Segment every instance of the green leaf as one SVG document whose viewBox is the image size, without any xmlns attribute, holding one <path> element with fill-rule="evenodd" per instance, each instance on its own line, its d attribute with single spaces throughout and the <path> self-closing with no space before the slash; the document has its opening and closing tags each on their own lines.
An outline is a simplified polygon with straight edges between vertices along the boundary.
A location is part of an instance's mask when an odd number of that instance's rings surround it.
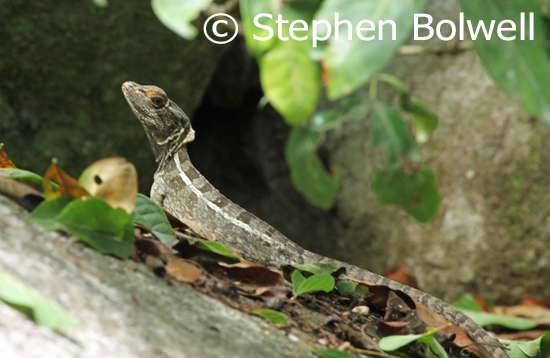
<svg viewBox="0 0 550 358">
<path fill-rule="evenodd" d="M 329 274 L 318 274 L 309 277 L 302 282 L 297 288 L 293 286 L 294 295 L 299 295 L 304 293 L 321 291 L 328 292 L 334 289 L 335 283 L 334 277 Z"/>
<path fill-rule="evenodd" d="M 317 131 L 302 127 L 293 128 L 287 141 L 285 151 L 286 159 L 291 171 L 291 180 L 295 188 L 311 203 L 323 209 L 327 210 L 334 205 L 340 187 L 341 177 L 341 171 L 336 169 L 332 175 L 326 171 L 321 161 L 316 154 L 316 150 L 322 139 L 322 134 Z"/>
<path fill-rule="evenodd" d="M 160 241 L 166 244 L 174 241 L 176 234 L 169 222 L 163 210 L 153 201 L 144 195 L 138 193 L 136 198 L 134 210 L 132 214 L 132 220 L 139 225 L 142 225 L 155 235 Z"/>
<path fill-rule="evenodd" d="M 126 259 L 134 249 L 135 236 L 131 218 L 124 210 L 120 208 L 114 209 L 104 201 L 99 198 L 91 198 L 74 200 L 66 206 L 63 210 L 55 219 L 63 229 L 69 233 L 77 237 L 86 244 L 100 252 L 106 254 L 111 254 L 122 259 Z"/>
<path fill-rule="evenodd" d="M 311 129 L 321 132 L 333 129 L 340 128 L 345 123 L 351 121 L 359 121 L 367 118 L 369 107 L 367 101 L 363 101 L 353 98 L 346 98 L 348 99 L 341 100 L 337 108 L 334 109 L 316 113 L 311 120 Z"/>
<path fill-rule="evenodd" d="M 395 335 L 382 338 L 379 343 L 380 348 L 385 351 L 393 351 L 403 347 L 409 344 L 418 340 L 422 337 L 428 335 L 433 335 L 433 333 L 424 333 L 426 334 L 404 335 Z"/>
<path fill-rule="evenodd" d="M 360 297 L 364 299 L 369 295 L 370 291 L 369 287 L 367 285 L 361 284 L 357 284 L 355 288 L 355 293 Z"/>
<path fill-rule="evenodd" d="M 298 289 L 306 279 L 303 275 L 300 270 L 296 269 L 297 270 L 294 270 L 291 276 L 291 281 L 293 285 L 293 291 L 296 296 L 298 294 L 296 293 Z"/>
<path fill-rule="evenodd" d="M 335 282 L 335 287 L 340 294 L 344 296 L 351 296 L 356 299 L 360 297 L 356 292 L 357 283 L 348 280 L 342 279 L 344 280 L 339 280 Z"/>
<path fill-rule="evenodd" d="M 433 354 L 437 357 L 442 358 L 449 358 L 447 353 L 440 343 L 432 336 L 432 340 L 431 338 L 429 345 L 429 348 Z"/>
<path fill-rule="evenodd" d="M 79 325 L 58 303 L 45 296 L 37 290 L 33 288 L 1 269 L 0 270 L 0 299 L 6 303 L 32 318 L 37 324 L 45 326 L 57 331 L 62 331 L 68 328 L 75 327 L 79 327 Z"/>
<path fill-rule="evenodd" d="M 108 6 L 108 0 L 92 0 L 94 4 L 98 7 L 103 8 Z"/>
<path fill-rule="evenodd" d="M 333 37 L 335 36 L 334 25 L 335 13 L 339 13 L 339 20 L 345 19 L 351 22 L 352 41 L 348 41 L 348 29 L 346 25 L 340 26 L 339 39 L 331 38 L 325 51 L 325 63 L 329 74 L 328 95 L 330 99 L 336 99 L 349 94 L 365 84 L 373 74 L 381 70 L 394 56 L 398 49 L 409 37 L 413 29 L 415 13 L 422 13 L 428 0 L 349 0 L 345 1 L 337 0 L 325 0 L 315 18 L 319 20 L 328 20 L 331 24 Z M 376 32 L 363 32 L 363 36 L 375 35 L 375 39 L 371 41 L 363 41 L 356 35 L 356 27 L 358 23 L 367 18 L 375 23 Z M 384 21 L 390 19 L 396 22 L 396 41 L 392 40 L 391 25 L 384 25 L 383 41 L 379 40 L 378 30 L 380 20 Z M 319 32 L 320 38 L 326 34 Z M 319 25 L 320 29 L 325 27 Z"/>
<path fill-rule="evenodd" d="M 7 173 L 9 174 L 5 178 L 13 179 L 17 180 L 21 182 L 29 185 L 38 190 L 43 191 L 43 185 L 44 179 L 40 176 L 36 174 L 29 171 L 19 169 L 11 168 L 0 168 L 0 172 Z M 50 182 L 53 188 L 58 188 L 57 184 Z"/>
<path fill-rule="evenodd" d="M 240 0 L 240 7 L 245 39 L 249 52 L 255 56 L 260 56 L 275 45 L 278 40 L 276 32 L 277 25 L 275 23 L 279 7 L 273 8 L 279 3 L 268 0 Z M 269 31 L 258 27 L 254 23 L 254 17 L 262 13 L 267 13 L 272 15 L 272 20 L 267 17 L 262 17 L 258 19 L 259 23 L 270 27 L 274 30 L 273 35 L 270 40 L 262 41 L 254 39 L 254 35 L 263 38 L 269 37 Z"/>
<path fill-rule="evenodd" d="M 389 106 L 378 100 L 374 106 L 374 113 L 371 126 L 373 141 L 375 145 L 382 147 L 386 150 L 387 159 L 390 164 L 398 162 L 401 157 L 406 157 L 413 161 L 418 162 L 422 161 L 422 155 L 416 143 L 413 138 L 409 128 L 399 113 Z"/>
<path fill-rule="evenodd" d="M 253 311 L 253 315 L 254 314 L 267 319 L 272 323 L 277 324 L 279 324 L 283 326 L 288 326 L 287 320 L 285 315 L 279 312 L 269 309 L 260 309 L 262 310 L 257 310 Z"/>
<path fill-rule="evenodd" d="M 298 270 L 303 271 L 305 271 L 314 274 L 320 274 L 324 273 L 331 274 L 335 272 L 341 268 L 341 266 L 337 264 L 333 263 L 309 263 L 307 264 L 303 264 L 295 266 Z"/>
<path fill-rule="evenodd" d="M 62 196 L 54 199 L 44 201 L 29 214 L 28 219 L 33 222 L 43 227 L 48 230 L 61 230 L 62 227 L 57 222 L 55 219 L 64 208 L 69 203 L 74 199 Z"/>
<path fill-rule="evenodd" d="M 330 348 L 332 349 L 325 349 L 319 350 L 315 349 L 312 351 L 320 356 L 320 357 L 325 358 L 355 358 L 357 357 L 346 352 Z"/>
<path fill-rule="evenodd" d="M 466 310 L 478 312 L 484 312 L 484 311 L 480 305 L 479 305 L 475 299 L 472 294 L 467 293 L 462 295 L 459 299 L 452 302 L 451 305 L 458 309 L 462 310 Z"/>
<path fill-rule="evenodd" d="M 229 249 L 223 245 L 217 242 L 211 241 L 205 241 L 203 242 L 199 242 L 193 245 L 196 247 L 200 249 L 218 254 L 239 261 L 242 259 L 234 253 Z"/>
<path fill-rule="evenodd" d="M 277 111 L 282 114 L 287 124 L 295 126 L 307 120 L 316 109 L 322 87 L 320 65 L 309 58 L 309 44 L 305 41 L 288 40 L 290 41 L 279 41 L 259 60 L 261 82 L 266 96 Z"/>
<path fill-rule="evenodd" d="M 155 14 L 160 21 L 171 30 L 188 40 L 195 38 L 198 32 L 198 30 L 190 23 L 199 16 L 200 12 L 206 9 L 212 1 L 210 0 L 152 0 L 151 2 L 152 8 Z"/>
<path fill-rule="evenodd" d="M 532 329 L 540 324 L 536 321 L 531 319 L 519 317 L 507 316 L 502 314 L 481 312 L 472 311 L 464 309 L 460 309 L 462 311 L 479 325 L 481 326 L 494 325 L 498 325 L 517 330 L 525 330 Z"/>
<path fill-rule="evenodd" d="M 434 113 L 430 111 L 416 98 L 411 98 L 410 94 L 404 83 L 396 77 L 390 75 L 385 74 L 379 75 L 379 79 L 391 84 L 398 93 L 400 105 L 402 109 L 413 115 L 413 122 L 414 124 L 416 141 L 421 144 L 426 142 L 430 137 L 438 125 L 438 117 Z"/>
<path fill-rule="evenodd" d="M 512 341 L 500 340 L 503 346 L 507 349 L 507 353 L 509 357 L 514 358 L 546 358 L 550 357 L 550 334 L 543 334 L 542 336 L 535 340 L 527 342 L 516 342 Z"/>
<path fill-rule="evenodd" d="M 398 205 L 400 207 L 420 222 L 427 222 L 436 214 L 442 197 L 438 192 L 435 183 L 435 176 L 430 168 L 424 167 L 415 173 L 409 174 L 403 173 L 402 169 L 397 167 L 388 169 L 377 173 L 373 185 L 373 190 L 378 199 L 381 203 Z"/>
<path fill-rule="evenodd" d="M 481 29 L 473 44 L 479 56 L 493 79 L 508 96 L 520 104 L 530 113 L 541 118 L 545 124 L 550 125 L 550 74 L 550 63 L 546 49 L 546 39 L 538 1 L 534 0 L 488 0 L 483 2 L 466 0 L 459 0 L 466 20 L 472 20 L 474 29 L 477 28 L 478 21 L 484 20 L 487 27 L 492 19 L 496 22 L 491 39 L 487 41 Z M 498 23 L 505 19 L 509 19 L 515 22 L 518 30 L 516 39 L 511 41 L 504 41 L 498 37 L 496 29 Z M 522 12 L 526 13 L 525 41 L 520 39 L 520 16 Z M 534 40 L 529 40 L 529 12 L 534 12 Z M 466 33 L 470 32 L 466 26 Z"/>
</svg>

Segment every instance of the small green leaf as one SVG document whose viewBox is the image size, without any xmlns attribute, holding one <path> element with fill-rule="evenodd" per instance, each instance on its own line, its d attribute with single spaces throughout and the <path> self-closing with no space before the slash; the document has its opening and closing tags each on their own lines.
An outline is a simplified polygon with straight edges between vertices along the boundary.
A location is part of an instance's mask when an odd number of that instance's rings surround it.
<svg viewBox="0 0 550 358">
<path fill-rule="evenodd" d="M 220 243 L 212 241 L 205 241 L 203 242 L 199 242 L 193 245 L 196 247 L 200 249 L 218 254 L 239 261 L 241 260 L 239 256 L 238 256 L 229 249 Z"/>
<path fill-rule="evenodd" d="M 442 358 L 449 358 L 447 353 L 440 343 L 432 336 L 432 340 L 431 338 L 429 345 L 429 348 L 433 354 L 437 357 Z"/>
<path fill-rule="evenodd" d="M 416 341 L 420 338 L 426 335 L 431 335 L 434 333 L 424 333 L 426 334 L 406 335 L 395 335 L 382 338 L 379 343 L 380 348 L 385 351 L 393 351 L 403 347 L 411 343 Z"/>
<path fill-rule="evenodd" d="M 297 294 L 298 289 L 306 279 L 303 275 L 300 270 L 296 269 L 295 269 L 292 274 L 291 277 L 291 281 L 293 285 L 293 291 L 296 296 Z"/>
<path fill-rule="evenodd" d="M 138 193 L 136 198 L 134 210 L 132 217 L 133 222 L 143 226 L 151 232 L 162 242 L 166 244 L 174 241 L 176 233 L 171 226 L 163 210 L 153 201 L 144 195 Z"/>
<path fill-rule="evenodd" d="M 43 227 L 48 230 L 61 230 L 62 227 L 57 222 L 55 219 L 68 203 L 69 203 L 74 199 L 67 197 L 62 196 L 53 199 L 44 201 L 29 214 L 28 219 L 33 222 Z"/>
<path fill-rule="evenodd" d="M 190 23 L 193 21 L 199 16 L 200 12 L 206 9 L 212 1 L 210 0 L 152 0 L 151 3 L 153 11 L 159 20 L 168 28 L 184 38 L 189 40 L 195 38 L 198 32 L 198 30 Z"/>
<path fill-rule="evenodd" d="M 438 125 L 438 117 L 434 113 L 430 111 L 416 98 L 411 98 L 410 94 L 404 83 L 395 76 L 385 74 L 383 75 L 379 75 L 379 79 L 391 84 L 398 93 L 400 105 L 403 110 L 412 114 L 415 132 L 416 141 L 421 144 L 426 142 L 430 137 Z"/>
<path fill-rule="evenodd" d="M 63 229 L 69 233 L 77 237 L 86 244 L 100 252 L 106 254 L 111 254 L 122 259 L 126 259 L 134 249 L 135 236 L 131 218 L 124 210 L 120 208 L 114 209 L 104 201 L 100 199 L 91 197 L 92 198 L 74 200 L 66 206 L 63 210 L 55 219 Z"/>
<path fill-rule="evenodd" d="M 315 110 L 320 96 L 321 86 L 321 76 L 320 65 L 309 58 L 309 44 L 305 41 L 279 41 L 265 54 L 260 58 L 260 76 L 263 89 L 270 102 L 277 111 L 282 114 L 287 124 L 294 126 L 301 124 L 309 118 Z"/>
<path fill-rule="evenodd" d="M 300 295 L 304 293 L 321 291 L 328 292 L 334 289 L 335 283 L 334 277 L 329 274 L 318 274 L 309 277 L 302 282 L 297 288 L 293 288 L 295 295 Z"/>
<path fill-rule="evenodd" d="M 341 100 L 337 108 L 316 113 L 311 120 L 311 129 L 321 132 L 333 129 L 340 128 L 344 123 L 352 121 L 358 121 L 366 119 L 369 109 L 368 102 L 353 98 L 348 98 Z"/>
<path fill-rule="evenodd" d="M 481 312 L 472 311 L 461 309 L 462 313 L 463 312 L 479 325 L 483 327 L 489 325 L 498 325 L 517 330 L 525 330 L 532 329 L 540 324 L 536 321 L 531 319 L 519 317 L 507 316 L 502 314 Z"/>
<path fill-rule="evenodd" d="M 37 324 L 45 326 L 57 331 L 62 331 L 68 328 L 75 327 L 79 327 L 79 325 L 58 303 L 45 296 L 37 290 L 33 288 L 1 269 L 0 270 L 0 299 L 6 303 L 32 318 Z"/>
<path fill-rule="evenodd" d="M 254 314 L 267 319 L 272 323 L 277 324 L 279 324 L 283 326 L 288 326 L 287 320 L 285 315 L 279 312 L 269 309 L 260 309 L 262 310 L 257 310 L 253 311 L 253 315 Z"/>
<path fill-rule="evenodd" d="M 477 302 L 472 294 L 467 293 L 462 295 L 459 299 L 452 302 L 451 305 L 458 309 L 462 310 L 466 310 L 478 312 L 485 312 L 482 308 Z"/>
<path fill-rule="evenodd" d="M 320 274 L 324 273 L 331 274 L 335 272 L 341 268 L 341 266 L 337 264 L 333 263 L 309 263 L 307 264 L 303 264 L 295 266 L 297 269 L 314 274 Z"/>
<path fill-rule="evenodd" d="M 356 356 L 350 354 L 344 351 L 342 351 L 335 349 L 329 348 L 331 349 L 324 349 L 320 350 L 314 349 L 313 352 L 323 358 L 356 358 Z"/>
<path fill-rule="evenodd" d="M 21 182 L 29 185 L 38 190 L 42 191 L 43 187 L 44 179 L 40 176 L 36 174 L 29 171 L 19 169 L 11 168 L 0 168 L 0 172 L 7 173 L 9 174 L 5 178 L 13 179 L 17 180 Z M 52 188 L 58 188 L 57 184 L 49 182 Z"/>
<path fill-rule="evenodd" d="M 546 358 L 550 357 L 550 334 L 544 334 L 535 340 L 526 342 L 516 342 L 512 341 L 500 340 L 500 341 L 507 350 L 507 353 L 510 358 Z"/>
<path fill-rule="evenodd" d="M 418 162 L 422 161 L 422 155 L 407 125 L 400 114 L 392 108 L 382 102 L 377 101 L 374 106 L 374 112 L 371 127 L 374 144 L 385 149 L 388 161 L 391 164 L 398 162 L 401 157 L 406 157 L 413 161 Z"/>
<path fill-rule="evenodd" d="M 435 176 L 430 168 L 425 167 L 414 173 L 410 174 L 403 173 L 402 169 L 398 167 L 394 167 L 377 173 L 373 185 L 373 190 L 378 199 L 381 203 L 398 205 L 400 207 L 420 222 L 428 222 L 437 212 L 441 200 L 441 196 L 438 192 L 435 183 Z"/>
<path fill-rule="evenodd" d="M 291 171 L 291 180 L 295 188 L 311 203 L 323 209 L 327 210 L 334 205 L 340 187 L 341 177 L 341 172 L 337 168 L 332 175 L 326 171 L 321 161 L 317 155 L 316 151 L 322 139 L 322 134 L 317 131 L 302 127 L 294 127 L 287 141 L 285 151 L 286 159 Z"/>
<path fill-rule="evenodd" d="M 364 284 L 357 284 L 355 288 L 355 293 L 359 296 L 364 299 L 365 298 L 369 295 L 370 291 L 368 286 Z"/>
<path fill-rule="evenodd" d="M 335 287 L 341 295 L 346 296 L 351 296 L 356 299 L 360 297 L 359 296 L 355 291 L 356 287 L 357 287 L 357 283 L 348 280 L 342 279 L 344 280 L 339 280 L 335 282 Z"/>
</svg>

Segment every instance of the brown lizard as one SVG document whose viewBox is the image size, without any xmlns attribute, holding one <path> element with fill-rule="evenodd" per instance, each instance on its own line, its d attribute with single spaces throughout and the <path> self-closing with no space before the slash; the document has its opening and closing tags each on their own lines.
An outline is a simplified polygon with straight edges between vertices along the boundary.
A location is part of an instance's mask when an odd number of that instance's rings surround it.
<svg viewBox="0 0 550 358">
<path fill-rule="evenodd" d="M 285 264 L 296 265 L 306 263 L 331 262 L 345 268 L 348 276 L 357 278 L 375 285 L 387 286 L 393 290 L 403 292 L 414 300 L 416 304 L 435 312 L 460 329 L 453 328 L 455 333 L 465 333 L 477 346 L 476 353 L 482 357 L 507 357 L 501 345 L 484 330 L 463 313 L 446 303 L 428 294 L 388 279 L 352 265 L 318 255 L 304 249 L 287 238 L 271 226 L 230 201 L 211 185 L 191 164 L 187 151 L 187 143 L 194 140 L 195 133 L 187 116 L 159 87 L 139 85 L 133 82 L 125 82 L 122 87 L 125 98 L 144 128 L 159 166 L 154 176 L 154 183 L 151 190 L 151 198 L 171 214 L 180 219 L 197 221 L 207 230 L 214 234 L 216 240 L 238 250 L 247 259 L 276 265 Z"/>
</svg>

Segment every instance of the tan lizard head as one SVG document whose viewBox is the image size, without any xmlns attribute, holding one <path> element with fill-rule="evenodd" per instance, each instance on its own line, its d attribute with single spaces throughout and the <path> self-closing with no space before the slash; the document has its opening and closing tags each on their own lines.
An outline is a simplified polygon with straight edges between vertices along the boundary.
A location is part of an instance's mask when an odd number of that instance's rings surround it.
<svg viewBox="0 0 550 358">
<path fill-rule="evenodd" d="M 140 85 L 134 82 L 129 81 L 122 84 L 122 90 L 126 99 L 134 113 L 144 127 L 157 162 L 162 165 L 185 144 L 194 140 L 195 133 L 187 116 L 174 102 L 169 99 L 164 91 L 159 87 L 148 85 Z"/>
</svg>

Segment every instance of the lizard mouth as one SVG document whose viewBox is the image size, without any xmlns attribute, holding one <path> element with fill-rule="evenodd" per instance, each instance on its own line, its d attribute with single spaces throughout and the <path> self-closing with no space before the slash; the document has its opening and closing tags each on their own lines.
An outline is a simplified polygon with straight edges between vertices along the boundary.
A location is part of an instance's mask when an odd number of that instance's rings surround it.
<svg viewBox="0 0 550 358">
<path fill-rule="evenodd" d="M 122 84 L 122 91 L 124 95 L 126 100 L 132 109 L 136 114 L 138 113 L 145 116 L 145 111 L 138 104 L 140 103 L 137 92 L 139 91 L 139 86 L 136 82 L 128 81 Z M 140 118 L 140 116 L 137 117 Z"/>
</svg>

